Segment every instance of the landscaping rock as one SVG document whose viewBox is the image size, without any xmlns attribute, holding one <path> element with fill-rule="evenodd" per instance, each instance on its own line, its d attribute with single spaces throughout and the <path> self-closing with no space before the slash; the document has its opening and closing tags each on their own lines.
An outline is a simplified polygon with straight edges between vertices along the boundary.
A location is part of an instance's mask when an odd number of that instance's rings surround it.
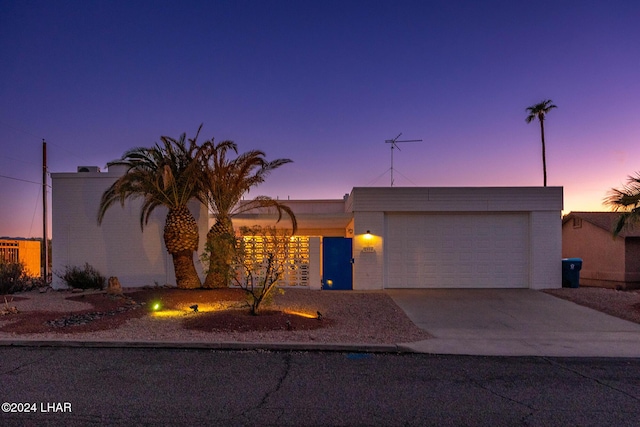
<svg viewBox="0 0 640 427">
<path fill-rule="evenodd" d="M 46 321 L 45 325 L 55 328 L 61 328 L 85 325 L 93 321 L 107 317 L 114 316 L 120 313 L 140 308 L 140 304 L 133 304 L 135 305 L 122 306 L 110 311 L 98 312 L 80 313 L 52 320 Z"/>
</svg>

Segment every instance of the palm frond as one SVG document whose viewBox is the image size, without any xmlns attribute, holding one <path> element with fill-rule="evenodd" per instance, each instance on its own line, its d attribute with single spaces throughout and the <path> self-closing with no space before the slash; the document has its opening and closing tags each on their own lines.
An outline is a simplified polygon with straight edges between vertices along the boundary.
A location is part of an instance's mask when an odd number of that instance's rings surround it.
<svg viewBox="0 0 640 427">
<path fill-rule="evenodd" d="M 631 229 L 640 222 L 640 173 L 635 176 L 629 176 L 625 185 L 620 189 L 612 188 L 607 194 L 603 202 L 607 206 L 614 212 L 620 212 L 613 229 L 613 235 L 617 236 L 625 229 Z"/>
<path fill-rule="evenodd" d="M 525 119 L 526 123 L 530 123 L 532 121 L 537 118 L 539 121 L 543 121 L 547 113 L 552 109 L 557 108 L 557 106 L 553 104 L 551 100 L 547 99 L 549 100 L 544 100 L 539 103 L 532 106 L 525 108 L 528 113 L 527 117 Z"/>
<path fill-rule="evenodd" d="M 627 182 L 625 183 L 621 189 L 612 188 L 607 194 L 604 200 L 604 204 L 615 211 L 630 211 L 640 206 L 640 174 L 633 176 L 628 176 Z"/>
<path fill-rule="evenodd" d="M 284 213 L 288 216 L 291 222 L 293 235 L 297 232 L 297 220 L 293 211 L 289 206 L 271 198 L 266 196 L 259 196 L 254 199 L 237 204 L 233 211 L 231 212 L 231 216 L 234 216 L 243 213 L 260 209 L 275 210 L 278 215 L 276 222 L 280 222 Z"/>
<path fill-rule="evenodd" d="M 197 152 L 197 138 L 200 132 L 201 124 L 195 138 L 189 140 L 189 146 L 187 146 L 186 132 L 176 139 L 162 135 L 159 142 L 150 148 L 138 147 L 126 151 L 120 159 L 109 162 L 108 166 L 120 165 L 128 167 L 126 173 L 116 180 L 102 196 L 98 212 L 98 223 L 102 222 L 106 212 L 115 202 L 119 201 L 123 207 L 126 200 L 140 198 L 144 199 L 141 211 L 141 225 L 146 224 L 152 212 L 159 206 L 165 206 L 169 209 L 174 209 L 186 206 L 190 200 L 195 198 L 203 201 L 201 182 L 198 178 L 201 169 Z"/>
<path fill-rule="evenodd" d="M 200 161 L 204 169 L 202 180 L 204 187 L 204 196 L 213 215 L 220 218 L 229 218 L 247 210 L 250 208 L 271 207 L 275 208 L 278 214 L 279 221 L 284 213 L 291 217 L 294 229 L 298 229 L 294 214 L 290 209 L 269 198 L 261 196 L 256 198 L 252 201 L 241 203 L 243 196 L 253 188 L 264 182 L 267 176 L 274 170 L 285 164 L 293 162 L 289 159 L 279 159 L 268 162 L 265 158 L 266 154 L 260 150 L 252 150 L 239 154 L 236 143 L 229 141 L 225 141 L 215 144 L 211 141 L 202 145 L 200 152 Z M 237 154 L 234 158 L 227 156 L 230 154 Z"/>
</svg>

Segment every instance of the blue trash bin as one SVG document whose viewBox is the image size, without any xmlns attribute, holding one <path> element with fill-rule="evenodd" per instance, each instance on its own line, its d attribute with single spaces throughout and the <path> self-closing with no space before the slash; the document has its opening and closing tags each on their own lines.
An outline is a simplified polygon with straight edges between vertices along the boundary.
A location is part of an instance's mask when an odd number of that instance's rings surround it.
<svg viewBox="0 0 640 427">
<path fill-rule="evenodd" d="M 582 266 L 583 260 L 580 258 L 566 258 L 562 260 L 562 286 L 570 288 L 578 288 L 579 286 L 580 273 Z"/>
</svg>

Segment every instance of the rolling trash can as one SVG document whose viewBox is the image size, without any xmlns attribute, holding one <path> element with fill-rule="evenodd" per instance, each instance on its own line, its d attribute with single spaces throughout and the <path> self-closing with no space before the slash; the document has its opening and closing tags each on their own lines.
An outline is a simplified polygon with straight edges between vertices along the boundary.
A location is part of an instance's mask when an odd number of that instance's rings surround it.
<svg viewBox="0 0 640 427">
<path fill-rule="evenodd" d="M 575 288 L 579 288 L 580 271 L 582 267 L 583 260 L 580 258 L 563 258 L 562 261 L 562 287 Z"/>
</svg>

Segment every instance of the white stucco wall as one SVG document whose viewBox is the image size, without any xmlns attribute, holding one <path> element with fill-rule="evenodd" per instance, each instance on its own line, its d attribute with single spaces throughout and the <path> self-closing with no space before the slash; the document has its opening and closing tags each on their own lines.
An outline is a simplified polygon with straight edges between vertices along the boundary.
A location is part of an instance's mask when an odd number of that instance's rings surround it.
<svg viewBox="0 0 640 427">
<path fill-rule="evenodd" d="M 176 285 L 172 260 L 164 247 L 163 236 L 163 228 L 167 212 L 166 208 L 157 208 L 142 231 L 140 225 L 140 200 L 128 200 L 123 208 L 118 204 L 113 205 L 106 213 L 100 227 L 97 222 L 98 206 L 103 193 L 125 170 L 114 168 L 108 172 L 52 173 L 52 230 L 53 286 L 57 288 L 64 287 L 64 282 L 55 275 L 63 272 L 66 266 L 75 266 L 82 267 L 87 262 L 106 277 L 117 276 L 124 287 L 134 287 L 170 284 Z M 200 254 L 204 247 L 204 238 L 208 229 L 208 218 L 206 208 L 195 201 L 190 207 L 200 227 Z M 202 275 L 201 262 L 196 258 L 196 267 Z"/>
<path fill-rule="evenodd" d="M 385 228 L 385 215 L 407 213 L 418 215 L 436 213 L 500 215 L 506 213 L 524 214 L 528 216 L 528 229 L 523 232 L 529 235 L 523 240 L 523 244 L 528 246 L 529 260 L 528 287 L 533 289 L 554 288 L 561 288 L 562 226 L 561 212 L 563 205 L 563 191 L 561 187 L 466 187 L 462 188 L 390 187 L 380 188 L 358 187 L 353 190 L 346 203 L 347 211 L 353 212 L 354 220 L 354 289 L 383 289 L 389 261 L 384 252 Z M 362 251 L 364 244 L 362 237 L 368 228 L 376 236 L 375 253 Z"/>
<path fill-rule="evenodd" d="M 557 211 L 532 211 L 530 214 L 530 286 L 531 289 L 539 289 L 558 288 L 562 287 L 562 222 L 561 213 Z"/>
<path fill-rule="evenodd" d="M 383 212 L 354 212 L 353 261 L 353 290 L 363 290 L 382 289 L 384 285 L 384 246 L 385 224 Z M 366 235 L 367 231 L 370 231 L 370 235 Z"/>
<path fill-rule="evenodd" d="M 320 237 L 309 237 L 309 274 L 310 280 L 309 285 L 309 289 L 320 290 L 322 286 L 321 263 L 321 241 Z"/>
</svg>

